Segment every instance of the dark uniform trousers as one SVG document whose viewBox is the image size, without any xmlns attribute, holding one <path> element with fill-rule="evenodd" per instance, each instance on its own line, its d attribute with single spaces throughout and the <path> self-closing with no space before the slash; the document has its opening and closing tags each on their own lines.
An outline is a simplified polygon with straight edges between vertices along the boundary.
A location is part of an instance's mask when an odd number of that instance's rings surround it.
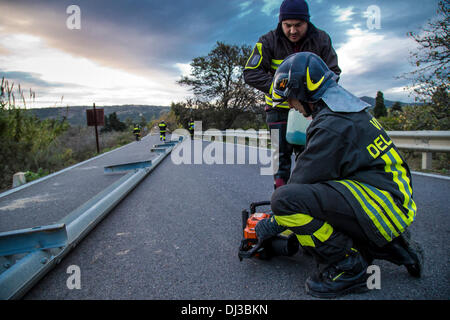
<svg viewBox="0 0 450 320">
<path fill-rule="evenodd" d="M 298 240 L 303 249 L 315 256 L 318 262 L 327 264 L 336 262 L 341 260 L 361 243 L 365 243 L 369 241 L 359 224 L 352 208 L 341 194 L 325 183 L 307 184 L 298 184 L 290 183 L 275 190 L 272 196 L 271 203 L 273 213 L 278 224 L 285 226 L 296 234 Z"/>
<path fill-rule="evenodd" d="M 268 109 L 266 112 L 266 121 L 269 127 L 270 131 L 274 130 L 278 130 L 278 146 L 274 146 L 279 148 L 278 159 L 279 163 L 278 170 L 274 175 L 274 179 L 283 179 L 285 184 L 289 179 L 291 171 L 291 166 L 293 149 L 293 145 L 287 142 L 286 138 L 287 124 L 288 114 L 288 110 L 282 110 Z"/>
</svg>

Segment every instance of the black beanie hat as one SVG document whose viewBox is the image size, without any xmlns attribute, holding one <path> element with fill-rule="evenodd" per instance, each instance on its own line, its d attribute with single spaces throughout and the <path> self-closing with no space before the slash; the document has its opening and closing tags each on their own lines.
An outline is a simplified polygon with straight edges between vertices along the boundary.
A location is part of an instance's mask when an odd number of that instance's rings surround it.
<svg viewBox="0 0 450 320">
<path fill-rule="evenodd" d="M 280 6 L 279 21 L 280 23 L 284 20 L 291 19 L 302 20 L 308 22 L 310 17 L 309 13 L 309 9 L 307 4 L 305 0 L 284 0 Z"/>
</svg>

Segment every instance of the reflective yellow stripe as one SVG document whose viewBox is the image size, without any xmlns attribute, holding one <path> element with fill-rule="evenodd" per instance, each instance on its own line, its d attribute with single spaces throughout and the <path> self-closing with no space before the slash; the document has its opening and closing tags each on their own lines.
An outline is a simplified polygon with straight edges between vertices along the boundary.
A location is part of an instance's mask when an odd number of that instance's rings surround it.
<svg viewBox="0 0 450 320">
<path fill-rule="evenodd" d="M 338 275 L 332 279 L 332 281 L 335 281 L 346 272 L 344 271 L 340 273 Z"/>
<path fill-rule="evenodd" d="M 308 246 L 315 247 L 314 241 L 313 240 L 311 236 L 307 235 L 296 235 L 299 242 L 301 246 Z"/>
<path fill-rule="evenodd" d="M 315 247 L 314 241 L 312 235 L 322 242 L 327 241 L 333 232 L 332 226 L 325 221 L 322 226 L 311 235 L 302 235 L 296 234 L 297 238 L 299 242 L 302 246 L 310 246 Z M 283 226 L 290 227 L 301 227 L 306 225 L 310 223 L 314 218 L 309 215 L 300 213 L 298 214 L 289 215 L 283 216 L 274 216 L 274 217 L 278 224 Z"/>
<path fill-rule="evenodd" d="M 274 107 L 276 108 L 280 108 L 289 109 L 289 105 L 284 105 L 284 103 L 280 104 L 279 104 Z"/>
<path fill-rule="evenodd" d="M 376 200 L 378 204 L 381 205 L 390 218 L 401 232 L 403 232 L 406 226 L 410 224 L 408 222 L 405 218 L 404 215 L 401 211 L 395 204 L 393 200 L 387 192 L 380 190 L 376 188 L 367 186 L 361 183 L 360 184 L 369 195 Z M 381 199 L 379 195 L 376 194 L 373 190 L 380 192 L 383 196 L 384 199 Z M 390 207 L 392 207 L 396 212 L 392 211 Z M 390 206 L 385 202 L 387 201 L 389 202 Z M 401 219 L 401 221 L 398 220 Z"/>
<path fill-rule="evenodd" d="M 397 185 L 400 191 L 404 197 L 403 207 L 408 210 L 408 219 L 409 225 L 414 219 L 416 214 L 417 208 L 415 203 L 412 198 L 412 191 L 411 184 L 406 172 L 406 169 L 402 166 L 403 162 L 398 154 L 395 149 L 391 148 L 390 150 L 381 157 L 386 163 L 385 171 L 393 174 L 393 180 Z"/>
<path fill-rule="evenodd" d="M 320 228 L 315 232 L 313 234 L 316 238 L 322 242 L 323 242 L 327 241 L 333 232 L 333 229 L 331 225 L 326 222 L 321 226 L 323 227 Z"/>
<path fill-rule="evenodd" d="M 290 227 L 298 227 L 303 226 L 311 222 L 314 219 L 310 216 L 305 214 L 298 213 L 300 214 L 296 214 L 283 216 L 276 215 L 278 216 L 274 216 L 278 224 L 283 226 Z"/>
<path fill-rule="evenodd" d="M 277 99 L 281 99 L 282 97 L 275 92 L 273 92 L 272 95 L 274 97 Z"/>
<path fill-rule="evenodd" d="M 259 67 L 261 63 L 263 57 L 262 54 L 262 43 L 256 43 L 256 45 L 251 54 L 249 58 L 246 63 L 245 69 L 255 69 Z M 257 65 L 254 67 L 252 67 L 248 66 L 249 61 L 251 60 L 254 54 L 254 51 L 256 47 L 259 53 L 260 57 L 260 58 Z"/>
<path fill-rule="evenodd" d="M 342 180 L 340 181 L 336 181 L 347 187 L 347 188 L 352 194 L 359 203 L 364 211 L 369 217 L 375 226 L 380 232 L 385 239 L 390 242 L 392 239 L 391 232 L 391 228 L 388 227 L 385 222 L 380 216 L 377 210 L 373 206 L 370 202 L 364 196 L 364 194 L 360 188 L 356 186 L 350 184 L 351 180 Z"/>
<path fill-rule="evenodd" d="M 286 230 L 279 234 L 286 237 L 287 237 L 293 233 L 294 232 L 289 229 L 286 229 Z"/>
<path fill-rule="evenodd" d="M 307 68 L 307 72 L 306 76 L 307 80 L 307 87 L 309 91 L 314 91 L 319 88 L 324 79 L 324 76 L 322 76 L 322 77 L 317 83 L 313 83 L 313 82 L 310 77 L 309 68 L 308 66 Z"/>
<path fill-rule="evenodd" d="M 394 234 L 396 238 L 399 234 L 394 227 L 384 214 L 381 209 L 379 205 L 372 200 L 364 191 L 358 184 L 351 180 L 346 180 L 347 182 L 351 184 L 360 191 L 361 194 L 365 199 L 376 211 L 378 217 L 381 218 L 385 225 L 389 228 L 390 235 L 391 237 L 393 233 Z M 372 212 L 374 212 L 373 209 Z"/>
<path fill-rule="evenodd" d="M 271 68 L 275 70 L 277 70 L 280 64 L 284 61 L 283 59 L 279 60 L 275 59 L 272 59 L 271 62 Z"/>
<path fill-rule="evenodd" d="M 272 98 L 270 96 L 266 95 L 265 96 L 265 101 L 267 105 L 272 106 L 273 104 Z M 279 104 L 275 107 L 283 108 L 285 108 L 289 109 L 289 105 L 287 101 L 284 102 Z"/>
<path fill-rule="evenodd" d="M 389 202 L 391 204 L 395 211 L 407 225 L 410 225 L 412 221 L 408 218 L 407 220 L 404 216 L 404 214 L 402 211 L 396 204 L 390 193 L 387 192 L 387 191 L 376 189 L 378 190 L 385 195 Z"/>
</svg>

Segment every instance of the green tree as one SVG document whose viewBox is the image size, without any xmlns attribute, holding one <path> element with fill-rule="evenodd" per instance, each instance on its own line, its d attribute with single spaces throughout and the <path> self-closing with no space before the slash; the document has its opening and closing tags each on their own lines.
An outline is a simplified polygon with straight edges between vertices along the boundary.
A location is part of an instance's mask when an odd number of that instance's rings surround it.
<svg viewBox="0 0 450 320">
<path fill-rule="evenodd" d="M 396 101 L 392 106 L 391 110 L 394 112 L 395 111 L 401 112 L 402 111 L 402 107 L 400 103 L 401 102 Z"/>
<path fill-rule="evenodd" d="M 412 64 L 416 66 L 416 70 L 407 74 L 402 76 L 408 78 L 413 82 L 410 87 L 416 95 L 417 100 L 428 102 L 434 97 L 434 101 L 438 98 L 444 98 L 439 103 L 448 105 L 449 79 L 450 50 L 449 49 L 450 45 L 449 22 L 450 0 L 443 0 L 438 3 L 438 11 L 437 9 L 438 18 L 430 21 L 423 29 L 418 32 L 409 32 L 408 35 L 413 38 L 419 46 L 417 51 L 411 53 Z M 435 96 L 436 90 L 442 90 L 440 91 L 448 94 Z"/>
<path fill-rule="evenodd" d="M 126 124 L 120 121 L 117 116 L 116 112 L 112 112 L 109 116 L 105 116 L 105 124 L 101 130 L 101 132 L 119 131 L 123 131 L 127 129 L 127 128 Z"/>
<path fill-rule="evenodd" d="M 437 124 L 437 128 L 434 130 L 450 130 L 450 97 L 449 90 L 442 87 L 438 87 L 435 91 L 432 96 L 431 101 L 432 99 L 432 107 L 431 114 L 436 118 Z"/>
<path fill-rule="evenodd" d="M 380 91 L 378 91 L 377 94 L 375 101 L 375 106 L 373 110 L 374 114 L 375 117 L 377 118 L 387 116 L 387 111 L 385 106 L 383 93 Z"/>
</svg>

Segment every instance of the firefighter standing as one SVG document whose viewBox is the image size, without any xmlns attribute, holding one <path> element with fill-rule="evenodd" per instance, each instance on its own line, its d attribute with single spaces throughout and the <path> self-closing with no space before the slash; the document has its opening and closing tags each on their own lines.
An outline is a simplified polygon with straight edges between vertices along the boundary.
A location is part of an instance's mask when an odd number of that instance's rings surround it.
<svg viewBox="0 0 450 320">
<path fill-rule="evenodd" d="M 422 250 L 408 236 L 407 229 L 415 219 L 417 210 L 413 197 L 412 179 L 409 167 L 380 123 L 365 110 L 370 106 L 335 83 L 337 77 L 318 56 L 312 53 L 298 53 L 287 57 L 275 73 L 272 98 L 274 104 L 288 102 L 289 106 L 314 119 L 307 128 L 305 149 L 298 158 L 288 184 L 276 189 L 271 200 L 273 219 L 265 219 L 258 223 L 255 229 L 259 240 L 271 237 L 283 228 L 287 228 L 295 233 L 301 246 L 315 257 L 317 262 L 327 265 L 322 272 L 307 279 L 306 286 L 307 293 L 319 298 L 332 298 L 352 291 L 367 290 L 367 266 L 375 259 L 387 260 L 398 265 L 404 265 L 412 276 L 420 277 L 422 269 Z"/>
<path fill-rule="evenodd" d="M 158 127 L 159 125 L 160 137 L 160 141 L 165 141 L 166 139 L 166 130 L 167 126 L 164 120 L 163 120 L 159 123 Z"/>
<path fill-rule="evenodd" d="M 274 175 L 275 188 L 285 184 L 289 178 L 291 169 L 291 158 L 293 151 L 293 146 L 286 141 L 286 133 L 289 105 L 285 102 L 273 107 L 272 98 L 272 82 L 274 73 L 283 60 L 292 53 L 299 52 L 314 52 L 322 58 L 333 72 L 339 75 L 341 71 L 338 65 L 336 53 L 332 46 L 329 34 L 315 27 L 311 22 L 307 3 L 303 0 L 284 0 L 280 7 L 278 27 L 259 38 L 246 64 L 244 71 L 245 82 L 251 86 L 265 93 L 266 109 L 266 121 L 270 130 L 279 129 L 279 169 Z M 296 151 L 301 151 L 301 147 Z"/>
</svg>

